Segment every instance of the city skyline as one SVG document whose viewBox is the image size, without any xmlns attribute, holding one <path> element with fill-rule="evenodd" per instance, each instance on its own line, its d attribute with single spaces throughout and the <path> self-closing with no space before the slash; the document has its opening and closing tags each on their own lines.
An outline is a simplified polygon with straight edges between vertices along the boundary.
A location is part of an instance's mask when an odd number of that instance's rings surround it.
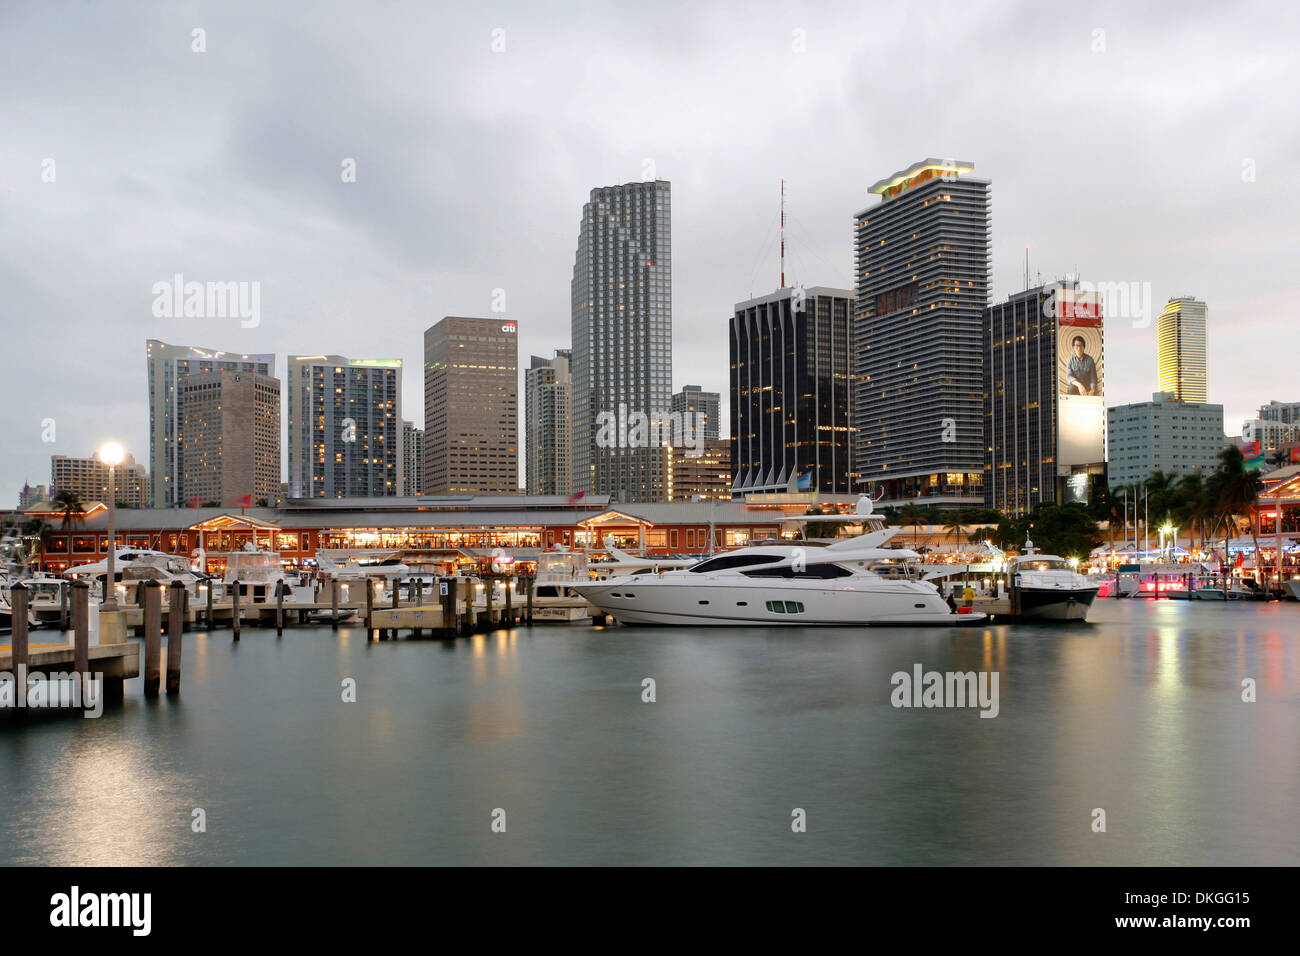
<svg viewBox="0 0 1300 956">
<path fill-rule="evenodd" d="M 851 284 L 851 216 L 878 175 L 922 156 L 966 156 L 995 184 L 991 300 L 1023 290 L 1027 244 L 1031 285 L 1073 272 L 1090 281 L 1149 283 L 1153 315 L 1112 325 L 1109 403 L 1147 401 L 1153 392 L 1156 306 L 1186 293 L 1210 304 L 1211 394 L 1232 429 L 1270 399 L 1290 400 L 1285 353 L 1231 347 L 1239 336 L 1262 335 L 1289 318 L 1285 268 L 1295 245 L 1284 210 L 1294 206 L 1297 184 L 1279 173 L 1297 135 L 1260 87 L 1285 88 L 1295 71 L 1282 46 L 1283 28 L 1261 38 L 1226 11 L 1187 24 L 1155 10 L 1051 15 L 1031 7 L 983 12 L 953 6 L 950 30 L 924 35 L 922 49 L 961 70 L 981 67 L 980 90 L 947 92 L 868 135 L 846 103 L 892 74 L 909 78 L 914 52 L 868 56 L 852 25 L 871 16 L 848 6 L 812 16 L 772 6 L 757 22 L 735 25 L 718 9 L 691 11 L 689 27 L 672 13 L 646 25 L 649 35 L 621 55 L 648 66 L 673 36 L 676 61 L 655 92 L 625 79 L 594 85 L 564 63 L 565 51 L 582 42 L 573 20 L 505 9 L 506 51 L 491 52 L 493 23 L 452 15 L 437 29 L 402 31 L 400 14 L 304 22 L 289 10 L 271 11 L 256 35 L 211 14 L 206 53 L 192 53 L 188 20 L 118 21 L 93 9 L 49 44 L 4 44 L 7 86 L 30 107 L 11 126 L 1 238 L 11 267 L 10 322 L 52 326 L 96 347 L 68 358 L 59 377 L 38 360 L 22 362 L 10 378 L 27 414 L 7 417 L 0 438 L 12 452 L 0 474 L 0 493 L 15 499 L 24 482 L 43 482 L 51 454 L 81 455 L 112 437 L 148 460 L 147 404 L 137 365 L 141 338 L 280 356 L 313 350 L 419 359 L 419 331 L 442 314 L 487 314 L 497 290 L 505 292 L 502 315 L 520 321 L 523 355 L 565 348 L 573 211 L 593 186 L 657 176 L 673 181 L 676 198 L 672 389 L 691 381 L 726 396 L 725 331 L 733 303 L 776 287 L 778 180 L 786 179 L 788 281 Z M 201 282 L 260 282 L 259 324 L 155 311 L 154 285 L 178 273 Z M 101 87 L 119 106 L 87 118 L 67 111 L 63 63 L 99 63 Z M 1236 132 L 1205 152 L 1171 165 L 1159 144 L 1188 127 L 1217 124 Z M 1164 78 L 1157 53 L 1173 44 L 1198 48 L 1212 34 L 1215 52 L 1192 83 Z M 392 71 L 352 50 L 329 42 L 334 30 L 391 43 Z M 610 104 L 647 97 L 694 101 L 695 108 L 624 116 Z M 429 102 L 405 84 L 432 48 L 442 93 Z M 758 128 L 767 147 L 738 154 L 718 115 Z M 1091 111 L 1108 117 L 1082 144 L 1050 132 Z M 810 154 L 799 141 L 832 117 L 841 146 Z M 1000 96 L 1018 107 L 999 120 L 1019 135 L 991 128 L 983 104 Z M 312 57 L 269 56 L 269 45 L 294 35 Z M 30 10 L 5 16 L 56 31 L 52 12 Z M 167 151 L 146 135 L 161 114 L 170 117 Z M 735 67 L 738 84 L 718 89 L 708 81 L 720 67 Z M 419 376 L 406 376 L 403 404 L 420 405 Z M 472 97 L 458 75 L 469 63 L 482 88 Z M 1159 111 L 1126 109 L 1134 88 Z M 175 231 L 183 215 L 206 227 L 201 235 Z M 356 183 L 339 179 L 347 158 L 356 162 Z M 1001 54 L 1014 50 L 1016 68 L 993 68 Z M 1051 68 L 1056 84 L 1022 83 Z M 41 441 L 46 419 L 57 424 L 55 441 Z M 46 158 L 54 160 L 55 181 L 41 181 Z M 518 80 L 536 78 L 520 102 Z M 793 51 L 801 29 L 807 52 Z M 32 78 L 55 76 L 48 90 Z"/>
</svg>

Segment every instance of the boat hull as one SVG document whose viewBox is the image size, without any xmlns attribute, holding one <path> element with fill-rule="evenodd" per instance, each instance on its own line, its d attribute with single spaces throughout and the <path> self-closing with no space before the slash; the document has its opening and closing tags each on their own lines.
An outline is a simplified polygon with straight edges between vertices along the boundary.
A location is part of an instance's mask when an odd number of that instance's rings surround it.
<svg viewBox="0 0 1300 956">
<path fill-rule="evenodd" d="M 1068 590 L 1057 588 L 1044 588 L 1022 587 L 1019 592 L 1019 618 L 1026 620 L 1085 621 L 1098 592 L 1098 588 Z"/>
<path fill-rule="evenodd" d="M 747 585 L 731 582 L 715 584 L 699 583 L 683 586 L 628 578 L 622 578 L 573 588 L 599 609 L 625 624 L 668 626 L 941 626 L 977 624 L 987 620 L 983 613 L 954 613 L 930 585 L 910 584 L 903 588 L 848 586 L 831 589 L 765 582 Z"/>
</svg>

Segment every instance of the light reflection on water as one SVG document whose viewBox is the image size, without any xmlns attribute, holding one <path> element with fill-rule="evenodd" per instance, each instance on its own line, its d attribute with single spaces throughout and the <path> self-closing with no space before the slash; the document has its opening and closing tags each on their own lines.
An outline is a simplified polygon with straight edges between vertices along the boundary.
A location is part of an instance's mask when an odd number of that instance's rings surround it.
<svg viewBox="0 0 1300 956">
<path fill-rule="evenodd" d="M 1300 647 L 1300 606 L 1102 601 L 1091 625 L 857 630 L 535 627 L 448 641 L 367 643 L 358 629 L 245 630 L 239 645 L 225 632 L 186 635 L 185 685 L 180 700 L 144 701 L 139 680 L 128 683 L 126 702 L 97 720 L 45 717 L 0 725 L 0 862 L 27 864 L 551 863 L 1300 864 Z M 889 676 L 919 663 L 928 671 L 998 670 L 1000 716 L 982 720 L 974 709 L 894 709 Z M 791 833 L 791 810 L 807 810 L 808 832 Z M 1258 681 L 1258 703 L 1242 703 L 1242 679 Z M 206 810 L 207 833 L 191 832 L 192 809 Z M 1093 808 L 1106 810 L 1107 833 L 1091 832 Z M 507 833 L 490 832 L 491 813 L 507 812 Z M 656 680 L 656 703 L 640 700 L 645 677 Z M 344 679 L 356 679 L 356 703 L 341 700 Z"/>
</svg>

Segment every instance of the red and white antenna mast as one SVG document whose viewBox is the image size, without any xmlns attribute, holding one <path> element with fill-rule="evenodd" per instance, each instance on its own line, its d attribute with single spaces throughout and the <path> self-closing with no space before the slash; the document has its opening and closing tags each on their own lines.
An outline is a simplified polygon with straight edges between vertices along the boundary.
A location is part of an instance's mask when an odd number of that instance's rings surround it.
<svg viewBox="0 0 1300 956">
<path fill-rule="evenodd" d="M 781 194 L 780 209 L 780 244 L 781 248 L 780 252 L 781 262 L 781 289 L 786 288 L 784 264 L 785 256 L 785 233 L 784 198 L 784 178 L 782 177 L 780 181 Z"/>
</svg>

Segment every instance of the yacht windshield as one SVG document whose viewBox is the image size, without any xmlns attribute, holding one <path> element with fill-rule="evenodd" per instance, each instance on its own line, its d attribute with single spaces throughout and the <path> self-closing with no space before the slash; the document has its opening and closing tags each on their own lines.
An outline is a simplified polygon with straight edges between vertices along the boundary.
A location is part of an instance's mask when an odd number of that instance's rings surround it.
<svg viewBox="0 0 1300 956">
<path fill-rule="evenodd" d="M 767 564 L 782 560 L 785 556 L 781 554 L 756 554 L 725 555 L 704 561 L 689 568 L 689 572 L 706 573 L 723 570 Z"/>
</svg>

